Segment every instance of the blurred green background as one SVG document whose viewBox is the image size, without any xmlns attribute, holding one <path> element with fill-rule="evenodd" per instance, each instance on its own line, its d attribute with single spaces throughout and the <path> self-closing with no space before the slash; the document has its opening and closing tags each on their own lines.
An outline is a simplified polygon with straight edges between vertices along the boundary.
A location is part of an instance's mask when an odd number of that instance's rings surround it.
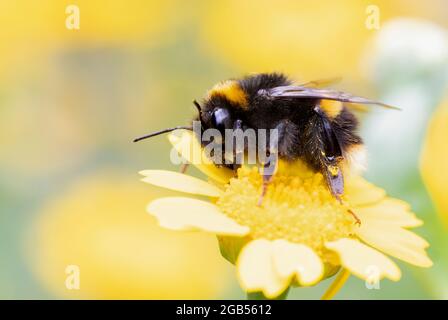
<svg viewBox="0 0 448 320">
<path fill-rule="evenodd" d="M 387 190 L 391 195 L 408 201 L 426 225 L 416 230 L 431 243 L 429 253 L 435 264 L 431 269 L 420 269 L 400 264 L 404 274 L 399 283 L 383 281 L 380 290 L 368 290 L 362 281 L 352 278 L 337 297 L 352 299 L 448 299 L 448 194 L 446 190 L 448 147 L 448 4 L 444 0 L 410 1 L 323 0 L 319 1 L 268 0 L 248 1 L 77 0 L 1 0 L 0 6 L 0 299 L 94 298 L 244 298 L 231 265 L 220 257 L 214 236 L 198 233 L 176 233 L 160 229 L 145 211 L 146 203 L 163 192 L 139 181 L 138 171 L 147 168 L 176 169 L 169 161 L 169 145 L 163 136 L 141 144 L 131 144 L 132 138 L 149 131 L 185 123 L 194 115 L 193 99 L 200 99 L 208 88 L 218 81 L 252 72 L 281 71 L 300 81 L 339 76 L 345 78 L 338 88 L 400 106 L 403 112 L 376 110 L 362 115 L 362 130 L 370 153 L 367 177 Z M 290 299 L 318 299 L 329 284 L 327 280 L 315 287 L 291 290 Z M 80 290 L 69 290 L 66 286 L 66 267 L 77 265 L 80 271 Z M 79 7 L 79 29 L 66 28 L 68 5 Z"/>
</svg>

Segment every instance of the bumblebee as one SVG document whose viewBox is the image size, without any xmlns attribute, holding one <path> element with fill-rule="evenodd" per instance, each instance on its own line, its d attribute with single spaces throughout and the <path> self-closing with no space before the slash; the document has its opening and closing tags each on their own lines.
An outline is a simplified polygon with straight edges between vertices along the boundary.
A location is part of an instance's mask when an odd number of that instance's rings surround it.
<svg viewBox="0 0 448 320">
<path fill-rule="evenodd" d="M 397 109 L 386 104 L 332 89 L 322 88 L 330 84 L 332 80 L 313 81 L 297 85 L 281 73 L 265 73 L 247 76 L 241 79 L 223 81 L 211 89 L 202 103 L 194 102 L 198 110 L 197 120 L 201 123 L 202 130 L 213 128 L 222 132 L 227 129 L 276 129 L 278 133 L 277 150 L 267 150 L 278 153 L 278 158 L 288 161 L 303 160 L 312 170 L 321 172 L 325 178 L 330 192 L 339 202 L 344 192 L 344 180 L 342 167 L 347 166 L 360 166 L 359 159 L 364 158 L 364 147 L 362 139 L 357 132 L 358 122 L 351 108 L 360 105 L 376 105 Z M 176 127 L 160 131 L 135 139 L 136 141 L 181 128 L 191 130 L 193 127 Z M 259 205 L 274 174 L 263 174 L 263 189 Z"/>
</svg>

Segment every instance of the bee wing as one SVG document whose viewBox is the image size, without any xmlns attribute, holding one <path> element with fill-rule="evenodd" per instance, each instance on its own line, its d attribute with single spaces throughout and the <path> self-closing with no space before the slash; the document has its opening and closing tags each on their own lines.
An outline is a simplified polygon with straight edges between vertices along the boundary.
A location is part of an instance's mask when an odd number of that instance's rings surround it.
<svg viewBox="0 0 448 320">
<path fill-rule="evenodd" d="M 312 88 L 300 86 L 281 86 L 268 89 L 263 89 L 259 91 L 259 94 L 266 95 L 273 98 L 311 98 L 333 100 L 349 103 L 360 104 L 376 105 L 391 109 L 402 110 L 396 107 L 362 97 L 353 95 L 349 93 L 330 89 L 324 89 Z"/>
<path fill-rule="evenodd" d="M 315 80 L 311 81 L 298 85 L 301 87 L 321 88 L 324 87 L 340 82 L 343 79 L 340 77 L 332 77 L 334 78 L 330 78 Z"/>
</svg>

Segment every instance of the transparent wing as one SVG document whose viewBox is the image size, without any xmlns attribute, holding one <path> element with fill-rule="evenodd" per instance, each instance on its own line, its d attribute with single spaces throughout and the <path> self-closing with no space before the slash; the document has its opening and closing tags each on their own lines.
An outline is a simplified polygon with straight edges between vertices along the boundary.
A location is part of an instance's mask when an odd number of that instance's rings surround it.
<svg viewBox="0 0 448 320">
<path fill-rule="evenodd" d="M 401 110 L 399 108 L 380 102 L 372 100 L 362 97 L 353 95 L 349 93 L 330 89 L 325 89 L 313 88 L 301 86 L 281 86 L 268 89 L 261 89 L 258 93 L 262 95 L 266 95 L 272 98 L 280 98 L 278 99 L 287 98 L 310 98 L 321 99 L 334 100 L 348 103 L 359 104 L 376 105 L 391 109 Z"/>
<path fill-rule="evenodd" d="M 343 79 L 340 77 L 334 77 L 332 78 L 320 79 L 307 82 L 299 85 L 299 87 L 303 87 L 320 88 L 329 86 L 336 83 L 338 83 Z"/>
</svg>

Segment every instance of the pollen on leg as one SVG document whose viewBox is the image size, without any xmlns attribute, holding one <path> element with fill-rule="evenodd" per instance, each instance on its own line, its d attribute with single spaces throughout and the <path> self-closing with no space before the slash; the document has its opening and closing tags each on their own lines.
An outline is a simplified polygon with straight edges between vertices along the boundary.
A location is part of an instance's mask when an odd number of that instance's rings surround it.
<svg viewBox="0 0 448 320">
<path fill-rule="evenodd" d="M 222 196 L 218 199 L 217 204 L 225 214 L 237 221 L 239 224 L 249 226 L 251 230 L 250 236 L 254 239 L 263 238 L 271 240 L 284 239 L 292 242 L 305 244 L 312 248 L 325 259 L 325 253 L 324 242 L 331 241 L 350 236 L 353 232 L 354 222 L 353 217 L 347 213 L 347 209 L 342 205 L 331 195 L 321 174 L 312 172 L 301 164 L 298 166 L 287 166 L 278 171 L 270 183 L 261 206 L 257 206 L 263 183 L 262 178 L 257 168 L 243 167 L 239 169 L 237 177 L 231 180 Z"/>
</svg>

